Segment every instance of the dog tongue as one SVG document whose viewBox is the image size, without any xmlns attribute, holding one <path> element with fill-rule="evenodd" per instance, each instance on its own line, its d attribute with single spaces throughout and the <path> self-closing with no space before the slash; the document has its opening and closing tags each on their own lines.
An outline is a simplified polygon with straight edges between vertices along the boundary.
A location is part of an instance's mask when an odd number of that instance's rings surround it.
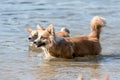
<svg viewBox="0 0 120 80">
<path fill-rule="evenodd" d="M 39 47 L 35 44 L 33 45 L 37 48 Z"/>
</svg>

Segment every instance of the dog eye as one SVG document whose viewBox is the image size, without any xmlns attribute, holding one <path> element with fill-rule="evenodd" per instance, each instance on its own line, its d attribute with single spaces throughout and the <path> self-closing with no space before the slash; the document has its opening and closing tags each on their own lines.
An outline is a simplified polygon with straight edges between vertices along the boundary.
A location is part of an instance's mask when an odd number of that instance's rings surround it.
<svg viewBox="0 0 120 80">
<path fill-rule="evenodd" d="M 47 40 L 47 37 L 41 36 L 41 39 L 45 40 L 46 38 Z"/>
<path fill-rule="evenodd" d="M 33 35 L 36 36 L 37 36 L 37 34 Z"/>
</svg>

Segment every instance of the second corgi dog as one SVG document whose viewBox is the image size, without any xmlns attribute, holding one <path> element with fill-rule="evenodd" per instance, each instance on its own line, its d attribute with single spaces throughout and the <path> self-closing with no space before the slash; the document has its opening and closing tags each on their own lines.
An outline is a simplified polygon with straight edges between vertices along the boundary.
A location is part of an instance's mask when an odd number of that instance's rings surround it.
<svg viewBox="0 0 120 80">
<path fill-rule="evenodd" d="M 44 51 L 45 55 L 45 58 L 51 58 L 55 57 L 66 58 L 68 59 L 80 56 L 89 55 L 98 55 L 101 51 L 101 46 L 99 41 L 101 30 L 101 28 L 105 25 L 105 21 L 102 17 L 96 16 L 91 20 L 91 33 L 89 35 L 85 35 L 72 37 L 65 37 L 63 38 L 56 35 L 55 34 L 54 28 L 52 24 L 48 26 L 45 30 L 40 33 L 38 33 L 38 37 L 34 42 L 34 43 L 37 47 L 41 47 Z"/>
</svg>

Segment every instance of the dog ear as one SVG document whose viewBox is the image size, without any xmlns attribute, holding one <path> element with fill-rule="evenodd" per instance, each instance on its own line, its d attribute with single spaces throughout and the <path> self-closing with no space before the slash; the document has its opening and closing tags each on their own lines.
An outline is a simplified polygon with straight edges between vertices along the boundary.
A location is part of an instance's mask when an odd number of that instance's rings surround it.
<svg viewBox="0 0 120 80">
<path fill-rule="evenodd" d="M 30 34 L 32 31 L 32 29 L 31 28 L 27 28 L 27 30 Z"/>
<path fill-rule="evenodd" d="M 44 30 L 44 28 L 39 24 L 37 24 L 37 29 L 40 30 Z"/>
<path fill-rule="evenodd" d="M 50 24 L 47 28 L 46 30 L 52 35 L 54 36 L 55 34 L 54 28 L 53 24 Z"/>
</svg>

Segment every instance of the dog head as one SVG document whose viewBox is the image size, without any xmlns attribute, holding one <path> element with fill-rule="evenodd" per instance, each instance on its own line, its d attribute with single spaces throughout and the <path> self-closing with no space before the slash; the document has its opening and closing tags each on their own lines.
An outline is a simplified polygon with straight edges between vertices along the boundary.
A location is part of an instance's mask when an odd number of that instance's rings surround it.
<svg viewBox="0 0 120 80">
<path fill-rule="evenodd" d="M 40 25 L 38 23 L 37 28 L 37 30 L 34 30 L 30 28 L 27 28 L 28 34 L 29 32 L 29 38 L 28 36 L 29 41 L 34 42 L 34 40 L 36 40 L 38 36 L 38 30 L 41 31 L 45 29 Z"/>
<path fill-rule="evenodd" d="M 50 46 L 56 41 L 54 41 L 55 39 L 55 35 L 54 28 L 52 24 L 50 24 L 46 29 L 42 30 L 38 30 L 38 38 L 34 41 L 34 45 L 35 43 L 36 47 L 40 47 L 45 46 L 43 47 Z"/>
<path fill-rule="evenodd" d="M 27 28 L 28 34 L 29 32 L 29 38 L 28 36 L 29 41 L 33 42 L 36 38 L 37 39 L 38 34 L 37 30 L 34 30 L 30 28 Z"/>
</svg>

